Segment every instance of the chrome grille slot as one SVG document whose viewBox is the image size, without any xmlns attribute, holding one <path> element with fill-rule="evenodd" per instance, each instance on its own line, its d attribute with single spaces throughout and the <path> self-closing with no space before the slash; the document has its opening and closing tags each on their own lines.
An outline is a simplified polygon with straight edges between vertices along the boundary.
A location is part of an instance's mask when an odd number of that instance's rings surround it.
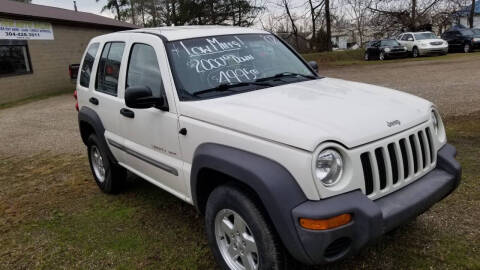
<svg viewBox="0 0 480 270">
<path fill-rule="evenodd" d="M 372 198 L 377 198 L 409 183 L 417 179 L 434 167 L 435 163 L 435 148 L 432 143 L 433 139 L 429 126 L 422 128 L 418 128 L 410 132 L 405 132 L 407 135 L 399 135 L 394 139 L 381 141 L 365 151 L 361 152 L 360 157 L 365 183 L 365 194 Z"/>
</svg>

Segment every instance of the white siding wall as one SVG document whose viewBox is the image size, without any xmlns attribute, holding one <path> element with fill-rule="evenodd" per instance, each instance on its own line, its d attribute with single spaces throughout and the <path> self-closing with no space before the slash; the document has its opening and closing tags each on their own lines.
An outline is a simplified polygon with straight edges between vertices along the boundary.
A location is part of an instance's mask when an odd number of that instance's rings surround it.
<svg viewBox="0 0 480 270">
<path fill-rule="evenodd" d="M 478 15 L 474 17 L 474 28 L 480 28 L 480 16 Z M 463 26 L 469 27 L 468 18 L 469 17 L 464 17 L 460 18 L 460 24 L 465 25 Z"/>
</svg>

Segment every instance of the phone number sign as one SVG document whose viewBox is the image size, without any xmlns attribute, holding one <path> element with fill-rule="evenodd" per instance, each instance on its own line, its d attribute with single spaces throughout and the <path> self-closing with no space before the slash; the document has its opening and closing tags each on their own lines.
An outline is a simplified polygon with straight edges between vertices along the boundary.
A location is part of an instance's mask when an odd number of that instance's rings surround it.
<svg viewBox="0 0 480 270">
<path fill-rule="evenodd" d="M 21 40 L 53 40 L 54 38 L 52 26 L 50 23 L 34 21 L 14 20 L 8 19 L 4 19 L 0 18 L 0 39 Z"/>
</svg>

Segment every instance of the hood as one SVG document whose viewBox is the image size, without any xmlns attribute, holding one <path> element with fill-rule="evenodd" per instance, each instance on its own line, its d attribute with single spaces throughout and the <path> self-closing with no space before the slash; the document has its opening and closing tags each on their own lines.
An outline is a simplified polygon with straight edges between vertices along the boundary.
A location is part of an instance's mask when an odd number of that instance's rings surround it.
<svg viewBox="0 0 480 270">
<path fill-rule="evenodd" d="M 428 42 L 426 43 L 435 42 L 446 42 L 445 40 L 436 38 L 434 39 L 428 39 L 418 40 L 418 42 Z"/>
<path fill-rule="evenodd" d="M 382 87 L 330 78 L 319 79 L 274 87 L 233 95 L 205 100 L 197 101 L 180 102 L 179 110 L 181 115 L 247 134 L 309 151 L 313 151 L 321 143 L 327 141 L 336 141 L 350 148 L 364 144 L 399 132 L 421 123 L 429 119 L 431 103 L 425 100 L 409 94 Z"/>
</svg>

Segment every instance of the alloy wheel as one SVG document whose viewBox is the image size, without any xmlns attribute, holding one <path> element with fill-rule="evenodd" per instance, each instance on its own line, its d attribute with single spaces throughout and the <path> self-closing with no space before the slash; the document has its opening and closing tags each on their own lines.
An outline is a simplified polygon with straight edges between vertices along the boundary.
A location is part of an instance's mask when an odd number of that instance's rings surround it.
<svg viewBox="0 0 480 270">
<path fill-rule="evenodd" d="M 103 159 L 97 146 L 93 145 L 91 148 L 90 153 L 90 157 L 92 165 L 95 175 L 99 182 L 103 183 L 105 180 L 105 169 Z"/>
<path fill-rule="evenodd" d="M 216 214 L 215 221 L 215 234 L 218 247 L 223 258 L 231 270 L 243 270 L 258 269 L 259 263 L 259 257 L 257 244 L 250 228 L 241 216 L 235 211 L 228 209 L 223 209 Z"/>
</svg>

